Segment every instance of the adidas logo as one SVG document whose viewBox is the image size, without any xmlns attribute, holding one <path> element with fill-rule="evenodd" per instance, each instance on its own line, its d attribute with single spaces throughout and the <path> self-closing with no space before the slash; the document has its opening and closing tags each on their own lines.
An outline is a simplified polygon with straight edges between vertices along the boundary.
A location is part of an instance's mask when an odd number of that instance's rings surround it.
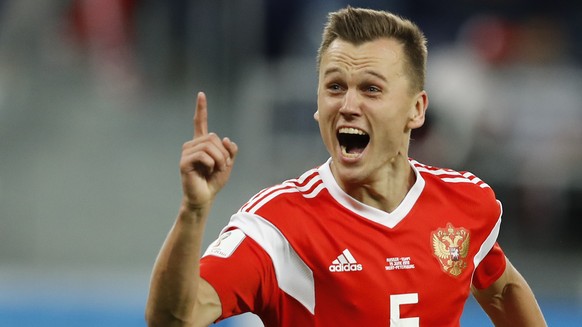
<svg viewBox="0 0 582 327">
<path fill-rule="evenodd" d="M 363 270 L 362 264 L 358 264 L 356 260 L 352 255 L 348 249 L 345 249 L 332 263 L 329 267 L 329 272 L 342 272 L 355 271 L 359 271 Z"/>
</svg>

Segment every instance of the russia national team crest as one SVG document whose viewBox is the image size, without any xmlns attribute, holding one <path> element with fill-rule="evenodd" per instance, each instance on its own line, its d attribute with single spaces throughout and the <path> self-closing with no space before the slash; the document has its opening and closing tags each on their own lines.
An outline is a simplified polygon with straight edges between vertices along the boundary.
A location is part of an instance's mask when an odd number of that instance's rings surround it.
<svg viewBox="0 0 582 327">
<path fill-rule="evenodd" d="M 449 222 L 446 227 L 437 229 L 431 233 L 432 246 L 434 251 L 433 254 L 438 260 L 443 271 L 455 277 L 459 276 L 467 267 L 467 263 L 466 258 L 469 250 L 470 238 L 469 232 L 464 227 L 456 228 Z"/>
</svg>

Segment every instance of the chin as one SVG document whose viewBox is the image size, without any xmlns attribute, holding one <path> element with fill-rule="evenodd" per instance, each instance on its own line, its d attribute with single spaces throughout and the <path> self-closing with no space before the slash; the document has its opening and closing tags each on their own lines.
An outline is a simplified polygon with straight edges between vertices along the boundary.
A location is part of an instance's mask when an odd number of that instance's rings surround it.
<svg viewBox="0 0 582 327">
<path fill-rule="evenodd" d="M 335 178 L 344 183 L 353 184 L 358 183 L 364 180 L 366 175 L 367 175 L 364 170 L 360 165 L 350 164 L 346 165 L 334 160 L 332 169 L 335 173 Z"/>
</svg>

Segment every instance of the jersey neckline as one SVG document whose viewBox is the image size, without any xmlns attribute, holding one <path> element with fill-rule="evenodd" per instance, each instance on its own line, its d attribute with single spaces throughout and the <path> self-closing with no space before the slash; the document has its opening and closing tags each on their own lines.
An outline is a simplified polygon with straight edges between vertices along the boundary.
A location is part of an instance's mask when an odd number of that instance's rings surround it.
<svg viewBox="0 0 582 327">
<path fill-rule="evenodd" d="M 409 160 L 409 163 L 416 177 L 415 182 L 403 200 L 394 211 L 389 213 L 361 202 L 352 197 L 343 190 L 337 182 L 331 171 L 331 157 L 326 162 L 318 168 L 319 173 L 325 186 L 328 190 L 331 196 L 341 205 L 347 209 L 367 219 L 392 229 L 405 218 L 414 206 L 421 194 L 425 185 L 425 181 L 414 165 Z"/>
</svg>

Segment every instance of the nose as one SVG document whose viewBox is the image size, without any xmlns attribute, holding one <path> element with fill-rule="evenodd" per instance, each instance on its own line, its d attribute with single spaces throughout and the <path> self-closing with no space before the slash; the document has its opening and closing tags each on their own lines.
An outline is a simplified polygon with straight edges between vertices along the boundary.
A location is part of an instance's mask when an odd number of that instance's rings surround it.
<svg viewBox="0 0 582 327">
<path fill-rule="evenodd" d="M 348 89 L 344 96 L 342 105 L 339 111 L 342 115 L 350 117 L 352 116 L 356 116 L 360 115 L 360 101 L 358 93 L 354 90 Z"/>
</svg>

